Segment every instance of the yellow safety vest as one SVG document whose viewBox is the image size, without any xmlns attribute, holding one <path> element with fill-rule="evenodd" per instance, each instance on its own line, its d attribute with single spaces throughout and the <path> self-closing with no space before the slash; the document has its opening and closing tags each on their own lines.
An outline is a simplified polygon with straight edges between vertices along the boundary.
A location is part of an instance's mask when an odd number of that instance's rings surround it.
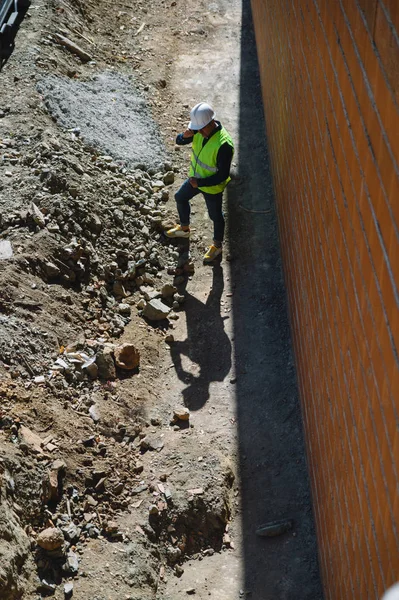
<svg viewBox="0 0 399 600">
<path fill-rule="evenodd" d="M 203 136 L 199 132 L 193 136 L 192 147 L 191 164 L 190 166 L 189 177 L 202 178 L 208 177 L 217 173 L 217 157 L 219 149 L 224 143 L 228 143 L 234 150 L 234 145 L 231 137 L 224 127 L 223 127 L 211 136 L 204 146 L 202 145 L 204 140 Z M 225 181 L 213 186 L 199 187 L 200 190 L 206 193 L 215 194 L 222 192 L 231 179 L 229 176 Z"/>
</svg>

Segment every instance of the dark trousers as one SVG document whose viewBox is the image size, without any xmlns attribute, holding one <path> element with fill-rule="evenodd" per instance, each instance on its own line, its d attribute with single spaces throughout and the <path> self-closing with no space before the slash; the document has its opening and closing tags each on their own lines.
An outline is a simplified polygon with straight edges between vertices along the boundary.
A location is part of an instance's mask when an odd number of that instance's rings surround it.
<svg viewBox="0 0 399 600">
<path fill-rule="evenodd" d="M 224 237 L 225 221 L 222 206 L 222 197 L 223 193 L 213 194 L 202 192 L 197 188 L 193 188 L 189 182 L 189 180 L 186 180 L 175 194 L 176 203 L 181 225 L 187 227 L 190 223 L 190 211 L 191 213 L 190 200 L 201 192 L 204 196 L 210 219 L 213 221 L 214 231 L 213 240 L 222 244 Z"/>
</svg>

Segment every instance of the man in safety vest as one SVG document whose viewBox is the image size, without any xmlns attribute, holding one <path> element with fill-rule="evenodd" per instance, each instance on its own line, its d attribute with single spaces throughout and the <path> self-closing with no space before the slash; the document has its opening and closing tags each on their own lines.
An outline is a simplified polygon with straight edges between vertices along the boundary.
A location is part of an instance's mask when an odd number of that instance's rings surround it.
<svg viewBox="0 0 399 600">
<path fill-rule="evenodd" d="M 222 199 L 223 191 L 230 180 L 230 168 L 234 150 L 232 138 L 220 122 L 215 120 L 215 114 L 212 108 L 205 102 L 200 102 L 191 110 L 189 127 L 183 133 L 178 135 L 176 141 L 177 145 L 184 145 L 192 143 L 191 163 L 189 173 L 189 177 L 175 194 L 175 198 L 180 219 L 180 223 L 165 233 L 169 238 L 190 238 L 190 200 L 199 193 L 203 194 L 207 206 L 209 217 L 213 222 L 214 228 L 213 243 L 204 256 L 204 262 L 211 262 L 222 253 L 222 246 L 224 237 L 225 221 L 222 208 Z"/>
</svg>

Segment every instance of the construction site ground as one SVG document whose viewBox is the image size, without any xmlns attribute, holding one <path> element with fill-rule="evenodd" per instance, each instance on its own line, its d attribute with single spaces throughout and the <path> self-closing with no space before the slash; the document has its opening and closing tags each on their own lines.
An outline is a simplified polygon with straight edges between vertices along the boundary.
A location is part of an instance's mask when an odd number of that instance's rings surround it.
<svg viewBox="0 0 399 600">
<path fill-rule="evenodd" d="M 85 600 L 177 600 L 191 595 L 200 600 L 322 600 L 316 543 L 292 350 L 250 4 L 245 0 L 33 0 L 15 36 L 15 47 L 0 73 L 0 597 L 5 600 L 73 597 Z M 191 106 L 202 100 L 211 103 L 236 143 L 231 180 L 224 196 L 227 230 L 223 259 L 205 266 L 201 258 L 213 235 L 202 195 L 193 201 L 191 242 L 168 240 L 163 232 L 176 218 L 174 194 L 187 175 L 191 149 L 175 147 L 176 134 L 186 129 Z M 134 368 L 114 367 L 121 343 L 133 345 Z M 162 320 L 146 306 L 159 297 L 169 313 Z M 275 536 L 256 535 L 260 527 L 276 520 Z M 64 37 L 78 45 L 88 56 L 72 52 Z"/>
</svg>

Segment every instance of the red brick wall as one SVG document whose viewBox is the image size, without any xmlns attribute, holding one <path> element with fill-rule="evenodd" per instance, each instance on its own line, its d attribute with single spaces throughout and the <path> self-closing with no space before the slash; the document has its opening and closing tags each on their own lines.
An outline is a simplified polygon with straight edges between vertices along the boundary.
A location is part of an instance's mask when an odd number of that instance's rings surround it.
<svg viewBox="0 0 399 600">
<path fill-rule="evenodd" d="M 377 599 L 399 576 L 399 437 L 398 432 L 399 390 L 399 0 L 252 0 L 252 5 L 284 263 L 303 412 L 323 580 L 327 599 L 343 600 Z"/>
</svg>

